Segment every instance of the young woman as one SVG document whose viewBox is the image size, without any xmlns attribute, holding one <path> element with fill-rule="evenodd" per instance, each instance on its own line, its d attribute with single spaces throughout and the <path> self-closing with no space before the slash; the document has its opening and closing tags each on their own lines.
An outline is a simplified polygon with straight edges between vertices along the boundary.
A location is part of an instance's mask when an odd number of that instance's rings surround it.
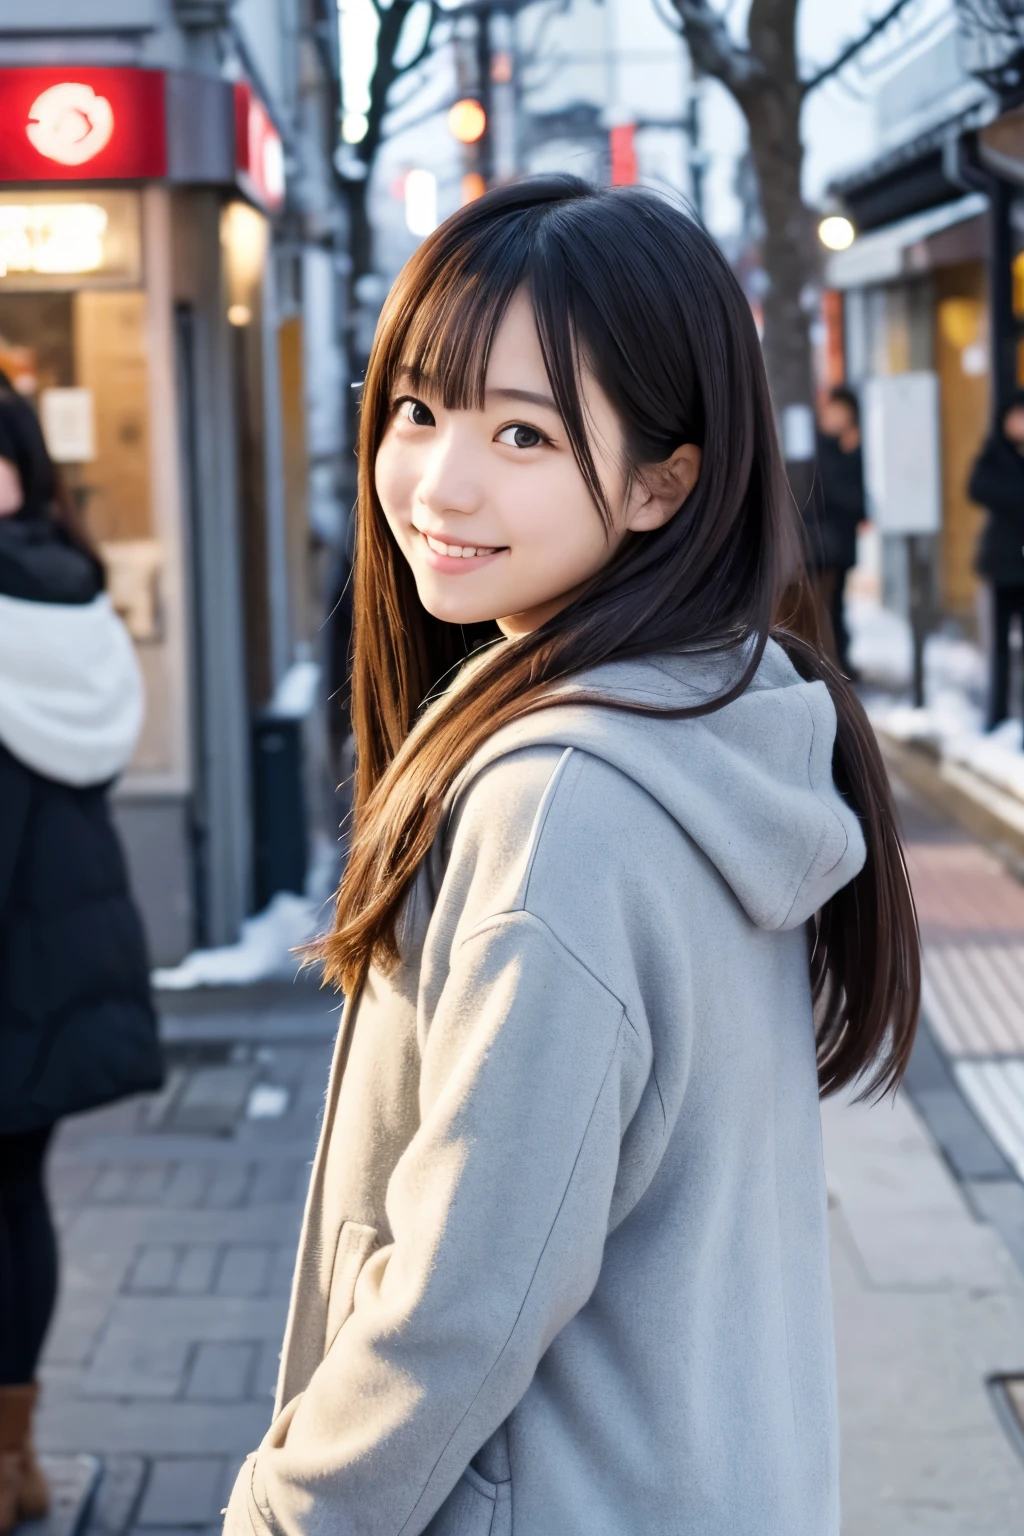
<svg viewBox="0 0 1024 1536">
<path fill-rule="evenodd" d="M 106 803 L 106 787 L 131 756 L 142 716 L 142 685 L 130 640 L 103 592 L 103 567 L 66 522 L 56 501 L 53 470 L 35 414 L 0 374 L 0 1534 L 46 1513 L 50 1495 L 32 1448 L 31 1426 L 37 1365 L 57 1294 L 57 1249 L 44 1186 L 44 1158 L 56 1124 L 62 1116 L 160 1085 L 162 1072 L 141 926 L 128 891 L 123 862 Z"/>
<path fill-rule="evenodd" d="M 230 1535 L 456 1536 L 828 1536 L 839 1531 L 833 1350 L 818 1095 L 855 1083 L 874 1093 L 897 1082 L 911 1047 L 919 985 L 915 921 L 883 770 L 864 716 L 841 676 L 809 644 L 769 627 L 796 545 L 758 340 L 742 291 L 703 230 L 654 195 L 555 178 L 504 187 L 462 210 L 427 240 L 401 274 L 382 315 L 363 395 L 353 698 L 358 757 L 354 842 L 326 952 L 329 973 L 348 993 L 301 1240 L 273 1425 L 240 1474 L 226 1516 Z M 463 628 L 496 619 L 500 636 L 437 693 L 460 657 Z"/>
</svg>

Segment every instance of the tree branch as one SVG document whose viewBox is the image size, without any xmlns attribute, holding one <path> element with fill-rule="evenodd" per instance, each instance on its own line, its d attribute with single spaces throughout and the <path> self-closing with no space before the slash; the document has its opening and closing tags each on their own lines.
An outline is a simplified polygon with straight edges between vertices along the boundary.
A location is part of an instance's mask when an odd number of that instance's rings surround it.
<svg viewBox="0 0 1024 1536">
<path fill-rule="evenodd" d="M 870 24 L 863 34 L 844 47 L 831 62 L 803 81 L 803 89 L 805 95 L 816 89 L 839 72 L 865 47 L 876 37 L 910 4 L 912 0 L 894 0 L 893 4 L 874 22 Z"/>
<path fill-rule="evenodd" d="M 708 0 L 670 0 L 679 19 L 681 31 L 688 45 L 693 64 L 698 71 L 717 78 L 738 97 L 765 79 L 764 67 L 748 48 L 738 45 L 730 35 L 724 16 L 712 8 Z"/>
</svg>

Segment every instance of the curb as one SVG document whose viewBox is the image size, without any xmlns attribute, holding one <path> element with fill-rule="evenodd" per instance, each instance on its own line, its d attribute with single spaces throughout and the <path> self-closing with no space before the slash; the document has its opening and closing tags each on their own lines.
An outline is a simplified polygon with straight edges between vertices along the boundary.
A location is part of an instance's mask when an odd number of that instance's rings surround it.
<svg viewBox="0 0 1024 1536">
<path fill-rule="evenodd" d="M 990 847 L 1018 878 L 1024 876 L 1024 802 L 993 785 L 962 764 L 943 762 L 928 744 L 901 741 L 875 724 L 874 729 L 885 763 L 908 787 Z"/>
</svg>

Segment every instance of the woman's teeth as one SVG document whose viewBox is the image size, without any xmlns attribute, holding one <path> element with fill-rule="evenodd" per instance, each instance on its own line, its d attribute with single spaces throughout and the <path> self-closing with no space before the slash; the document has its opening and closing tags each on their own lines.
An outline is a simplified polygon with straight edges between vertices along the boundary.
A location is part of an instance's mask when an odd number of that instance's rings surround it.
<svg viewBox="0 0 1024 1536">
<path fill-rule="evenodd" d="M 449 545 L 429 535 L 423 535 L 429 548 L 438 554 L 458 558 L 468 558 L 481 555 L 486 555 L 498 552 L 497 548 L 467 546 L 468 545 Z"/>
</svg>

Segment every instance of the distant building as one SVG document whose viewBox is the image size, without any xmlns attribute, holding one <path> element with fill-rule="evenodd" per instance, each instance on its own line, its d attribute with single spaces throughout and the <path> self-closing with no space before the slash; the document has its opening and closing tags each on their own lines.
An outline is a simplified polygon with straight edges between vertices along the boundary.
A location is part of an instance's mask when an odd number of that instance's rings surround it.
<svg viewBox="0 0 1024 1536">
<path fill-rule="evenodd" d="M 973 624 L 978 584 L 971 567 L 983 513 L 965 495 L 970 468 L 999 405 L 1024 378 L 1017 336 L 1024 300 L 1024 122 L 998 93 L 968 72 L 969 58 L 952 9 L 924 47 L 908 46 L 907 61 L 888 74 L 875 95 L 876 149 L 871 161 L 833 183 L 831 193 L 858 230 L 854 244 L 826 261 L 826 282 L 842 301 L 828 309 L 840 329 L 846 376 L 856 385 L 873 376 L 931 369 L 937 375 L 942 487 L 941 526 L 934 553 L 934 595 L 941 612 Z M 904 542 L 890 540 L 883 561 L 887 599 L 901 607 L 907 598 Z"/>
<path fill-rule="evenodd" d="M 344 245 L 330 169 L 337 125 L 334 0 L 35 0 L 1 7 L 0 37 L 0 365 L 36 404 L 66 480 L 106 558 L 111 593 L 135 639 L 149 697 L 145 728 L 133 763 L 114 795 L 155 961 L 171 964 L 197 943 L 229 943 L 267 886 L 268 825 L 253 772 L 254 725 L 290 678 L 293 712 L 299 689 L 293 667 L 316 651 L 325 549 L 340 531 L 337 483 L 344 381 L 338 271 Z M 292 849 L 291 869 L 301 870 L 305 849 Z"/>
</svg>

